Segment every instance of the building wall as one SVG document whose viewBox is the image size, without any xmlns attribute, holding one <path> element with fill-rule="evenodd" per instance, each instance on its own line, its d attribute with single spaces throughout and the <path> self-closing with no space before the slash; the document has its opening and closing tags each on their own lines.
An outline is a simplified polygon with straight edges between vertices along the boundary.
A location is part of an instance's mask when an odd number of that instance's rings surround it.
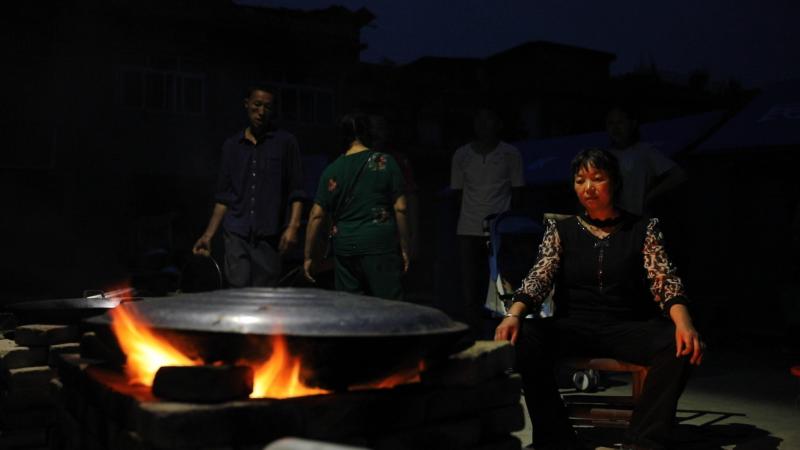
<svg viewBox="0 0 800 450">
<path fill-rule="evenodd" d="M 166 1 L 73 1 L 25 3 L 7 6 L 2 23 L 2 57 L 12 69 L 1 75 L 7 92 L 5 103 L 13 112 L 13 119 L 2 126 L 6 140 L 0 161 L 0 190 L 17 193 L 10 216 L 0 227 L 4 234 L 18 236 L 11 249 L 15 259 L 2 264 L 15 276 L 0 291 L 15 299 L 54 296 L 77 296 L 86 288 L 98 289 L 141 268 L 136 237 L 145 217 L 168 217 L 164 232 L 171 234 L 173 260 L 178 265 L 208 221 L 221 144 L 226 137 L 247 126 L 242 103 L 247 86 L 264 82 L 278 89 L 278 123 L 296 134 L 304 152 L 326 153 L 335 133 L 335 118 L 340 114 L 343 77 L 357 64 L 360 48 L 360 28 L 372 17 L 364 11 L 356 13 L 337 7 L 312 12 L 242 7 L 225 0 L 210 2 Z"/>
</svg>

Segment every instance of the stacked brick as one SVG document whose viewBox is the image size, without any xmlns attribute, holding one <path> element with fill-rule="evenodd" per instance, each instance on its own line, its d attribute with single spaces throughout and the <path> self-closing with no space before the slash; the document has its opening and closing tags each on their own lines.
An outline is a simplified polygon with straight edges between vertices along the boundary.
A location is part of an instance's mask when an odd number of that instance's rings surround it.
<svg viewBox="0 0 800 450">
<path fill-rule="evenodd" d="M 478 450 L 519 450 L 521 444 L 511 433 L 524 427 L 523 411 L 520 404 L 521 381 L 517 376 L 508 374 L 513 358 L 513 349 L 506 343 L 478 342 L 473 347 L 440 362 L 425 372 L 421 383 L 377 390 L 352 391 L 284 400 L 258 399 L 205 404 L 158 400 L 145 388 L 128 385 L 122 373 L 80 355 L 64 353 L 58 357 L 59 379 L 50 383 L 57 406 L 57 449 L 192 450 L 196 449 L 255 450 L 286 436 L 291 436 L 372 450 L 449 449 Z"/>
<path fill-rule="evenodd" d="M 34 325 L 19 326 L 3 333 L 3 339 L 0 339 L 0 449 L 44 449 L 49 447 L 55 414 L 54 405 L 49 389 L 51 379 L 56 375 L 51 363 L 55 362 L 58 355 L 68 352 L 78 352 L 78 332 L 74 326 L 62 325 Z"/>
</svg>

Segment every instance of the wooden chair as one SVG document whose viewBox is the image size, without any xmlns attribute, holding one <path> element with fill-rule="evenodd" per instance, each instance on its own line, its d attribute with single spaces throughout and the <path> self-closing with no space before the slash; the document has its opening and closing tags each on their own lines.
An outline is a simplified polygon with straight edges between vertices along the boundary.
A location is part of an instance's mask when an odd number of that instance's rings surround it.
<svg viewBox="0 0 800 450">
<path fill-rule="evenodd" d="M 633 408 L 641 396 L 649 367 L 611 358 L 571 357 L 560 360 L 561 364 L 579 370 L 594 370 L 610 372 L 630 372 L 632 379 L 631 396 L 591 395 L 568 395 L 564 396 L 571 420 L 577 424 L 616 427 L 628 427 Z"/>
</svg>

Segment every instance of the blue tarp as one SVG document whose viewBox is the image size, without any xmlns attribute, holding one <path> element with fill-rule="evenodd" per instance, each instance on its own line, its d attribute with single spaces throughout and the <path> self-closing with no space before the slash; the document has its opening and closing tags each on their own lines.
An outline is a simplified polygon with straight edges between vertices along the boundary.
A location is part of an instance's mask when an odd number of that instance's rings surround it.
<svg viewBox="0 0 800 450">
<path fill-rule="evenodd" d="M 800 79 L 776 84 L 767 88 L 747 106 L 732 118 L 691 154 L 704 155 L 753 150 L 779 150 L 800 147 Z"/>
<path fill-rule="evenodd" d="M 526 185 L 538 185 L 567 182 L 570 178 L 569 163 L 577 152 L 585 148 L 592 147 L 604 148 L 609 146 L 609 140 L 606 131 L 547 139 L 531 139 L 514 143 L 522 155 Z M 706 135 L 715 125 L 719 124 L 725 113 L 721 111 L 713 111 L 684 117 L 645 124 L 641 127 L 642 140 L 648 142 L 667 156 L 671 157 L 684 150 Z"/>
</svg>

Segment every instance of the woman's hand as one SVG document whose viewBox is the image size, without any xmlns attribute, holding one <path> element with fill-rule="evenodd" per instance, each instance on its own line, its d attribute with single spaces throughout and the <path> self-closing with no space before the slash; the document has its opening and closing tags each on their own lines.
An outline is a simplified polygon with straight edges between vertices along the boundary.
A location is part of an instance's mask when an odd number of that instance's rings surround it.
<svg viewBox="0 0 800 450">
<path fill-rule="evenodd" d="M 306 258 L 303 265 L 304 273 L 304 278 L 312 283 L 316 283 L 316 281 L 311 275 L 314 271 L 316 265 L 314 260 L 310 258 Z"/>
<path fill-rule="evenodd" d="M 496 329 L 494 340 L 499 341 L 509 341 L 513 344 L 516 343 L 519 333 L 521 325 L 521 321 L 520 317 L 514 316 L 506 316 Z"/>
<path fill-rule="evenodd" d="M 403 264 L 403 273 L 407 273 L 409 269 L 410 261 L 410 257 L 408 251 L 402 249 L 401 253 Z"/>
<path fill-rule="evenodd" d="M 676 326 L 675 336 L 677 352 L 676 357 L 691 355 L 689 360 L 691 365 L 699 365 L 702 361 L 705 345 L 702 341 L 699 334 L 692 325 L 688 326 Z"/>
<path fill-rule="evenodd" d="M 670 316 L 675 325 L 676 357 L 690 355 L 690 363 L 694 365 L 699 365 L 702 361 L 705 345 L 702 341 L 699 334 L 694 327 L 687 307 L 682 304 L 676 304 L 671 307 L 669 311 Z"/>
</svg>

